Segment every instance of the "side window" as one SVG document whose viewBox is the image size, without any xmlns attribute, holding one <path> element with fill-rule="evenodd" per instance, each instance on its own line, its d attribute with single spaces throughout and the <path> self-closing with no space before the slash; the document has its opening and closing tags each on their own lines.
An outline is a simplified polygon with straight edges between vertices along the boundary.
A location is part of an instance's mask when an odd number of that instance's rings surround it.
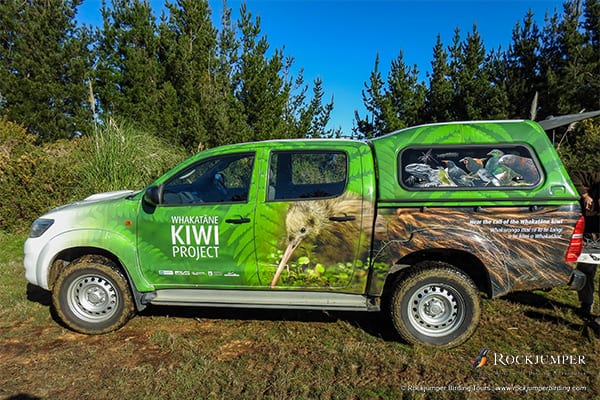
<svg viewBox="0 0 600 400">
<path fill-rule="evenodd" d="M 201 161 L 183 170 L 167 182 L 163 188 L 163 204 L 172 205 L 186 204 L 247 202 L 252 174 L 254 154 L 236 154 L 216 157 Z"/>
<path fill-rule="evenodd" d="M 492 145 L 486 146 L 476 145 L 466 146 L 410 147 L 401 152 L 399 156 L 399 175 L 400 184 L 409 189 L 434 188 L 458 188 L 462 189 L 477 188 L 520 188 L 535 187 L 541 180 L 539 165 L 533 153 L 526 145 Z"/>
<path fill-rule="evenodd" d="M 347 180 L 347 155 L 343 152 L 309 151 L 300 151 L 296 152 L 275 152 L 271 155 L 269 177 L 268 200 L 316 199 L 339 196 L 345 191 Z"/>
</svg>

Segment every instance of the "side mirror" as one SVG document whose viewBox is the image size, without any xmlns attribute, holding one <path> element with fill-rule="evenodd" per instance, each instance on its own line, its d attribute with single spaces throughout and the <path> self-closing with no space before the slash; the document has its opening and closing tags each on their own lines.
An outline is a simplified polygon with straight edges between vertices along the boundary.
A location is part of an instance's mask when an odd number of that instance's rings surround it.
<svg viewBox="0 0 600 400">
<path fill-rule="evenodd" d="M 155 207 L 160 204 L 161 204 L 163 191 L 163 185 L 158 186 L 150 186 L 144 194 L 143 199 L 145 203 L 153 207 Z"/>
</svg>

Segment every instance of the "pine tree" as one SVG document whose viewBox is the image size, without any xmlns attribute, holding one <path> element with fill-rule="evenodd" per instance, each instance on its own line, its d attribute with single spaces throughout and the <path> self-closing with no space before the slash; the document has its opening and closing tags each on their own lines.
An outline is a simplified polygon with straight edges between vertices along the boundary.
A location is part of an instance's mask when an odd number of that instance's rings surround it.
<svg viewBox="0 0 600 400">
<path fill-rule="evenodd" d="M 77 28 L 74 18 L 81 0 L 49 0 L 42 2 L 7 0 L 0 3 L 0 23 L 2 27 L 0 31 L 0 114 L 27 127 L 29 131 L 45 141 L 71 137 L 81 131 L 85 131 L 92 122 L 90 107 L 87 102 L 88 94 L 86 82 L 91 66 L 91 56 L 87 48 L 91 40 L 88 30 L 84 27 Z"/>
<path fill-rule="evenodd" d="M 452 99 L 450 105 L 450 120 L 466 120 L 466 112 L 461 99 L 464 90 L 462 81 L 459 72 L 462 68 L 461 62 L 463 49 L 462 48 L 462 42 L 459 27 L 456 27 L 454 33 L 451 44 L 448 48 L 450 73 L 449 75 L 452 86 Z"/>
<path fill-rule="evenodd" d="M 174 126 L 166 133 L 189 149 L 196 148 L 201 143 L 205 146 L 211 147 L 220 144 L 219 137 L 220 132 L 214 130 L 214 112 L 210 107 L 215 93 L 212 75 L 217 61 L 215 51 L 217 33 L 211 22 L 211 14 L 207 1 L 187 0 L 177 0 L 174 4 L 167 2 L 169 13 L 168 21 L 164 21 L 159 25 L 160 39 L 160 48 L 159 57 L 165 74 L 162 79 L 165 83 L 163 88 L 172 87 L 177 97 L 177 104 L 174 119 Z"/>
<path fill-rule="evenodd" d="M 428 122 L 440 122 L 452 120 L 452 114 L 450 110 L 453 96 L 453 88 L 450 79 L 450 69 L 448 63 L 448 54 L 445 50 L 438 33 L 436 43 L 433 50 L 433 60 L 431 63 L 432 71 L 428 74 L 429 80 L 429 84 L 425 102 L 426 102 L 424 120 Z"/>
<path fill-rule="evenodd" d="M 365 83 L 362 92 L 363 103 L 365 107 L 367 114 L 364 119 L 360 117 L 358 111 L 355 111 L 355 117 L 356 127 L 353 128 L 354 134 L 357 138 L 371 138 L 379 136 L 386 132 L 385 119 L 383 114 L 383 110 L 385 98 L 384 89 L 384 83 L 379 70 L 379 54 L 377 54 L 373 71 L 370 73 L 369 84 Z"/>
<path fill-rule="evenodd" d="M 295 77 L 291 73 L 294 61 L 293 57 L 286 57 L 281 49 L 274 49 L 272 56 L 268 57 L 269 44 L 264 36 L 261 37 L 260 18 L 253 19 L 244 4 L 240 9 L 240 19 L 237 23 L 239 38 L 229 24 L 229 15 L 224 15 L 223 28 L 219 36 L 219 66 L 216 75 L 219 81 L 229 76 L 229 83 L 221 87 L 231 87 L 234 97 L 226 97 L 221 104 L 227 104 L 230 118 L 230 126 L 236 127 L 233 141 L 244 141 L 281 138 L 316 137 L 334 137 L 340 135 L 340 129 L 327 129 L 333 107 L 333 99 L 327 103 L 323 102 L 324 93 L 322 79 L 315 79 L 311 99 L 307 95 L 309 88 L 304 82 L 302 70 Z"/>
<path fill-rule="evenodd" d="M 416 64 L 411 68 L 406 65 L 403 60 L 402 50 L 397 58 L 392 61 L 390 71 L 388 75 L 387 86 L 385 93 L 386 99 L 384 112 L 386 124 L 386 131 L 389 132 L 413 125 L 421 123 L 424 110 L 426 89 L 423 83 L 418 82 L 418 70 Z"/>
<path fill-rule="evenodd" d="M 482 97 L 480 100 L 481 114 L 483 118 L 493 120 L 504 119 L 508 119 L 510 115 L 511 104 L 508 95 L 507 83 L 505 78 L 506 74 L 502 51 L 499 48 L 488 53 L 483 64 L 481 74 L 482 78 L 487 84 L 482 93 Z"/>
<path fill-rule="evenodd" d="M 313 96 L 307 107 L 304 103 L 305 89 L 301 90 L 300 94 L 292 96 L 298 101 L 298 106 L 293 108 L 300 109 L 298 118 L 297 116 L 298 126 L 297 137 L 315 138 L 326 137 L 337 137 L 341 136 L 340 129 L 327 129 L 326 127 L 330 119 L 330 116 L 333 109 L 333 99 L 328 104 L 323 104 L 324 90 L 322 80 L 318 77 L 314 82 L 313 91 Z"/>
<path fill-rule="evenodd" d="M 581 5 L 580 1 L 568 1 L 564 3 L 564 12 L 563 19 L 559 27 L 559 42 L 562 55 L 562 60 L 559 71 L 562 78 L 558 86 L 560 93 L 558 105 L 558 109 L 561 113 L 578 112 L 584 109 L 585 98 L 581 99 L 586 83 L 586 76 L 589 72 L 587 62 L 585 55 L 586 38 L 579 28 L 582 14 Z"/>
<path fill-rule="evenodd" d="M 243 113 L 243 106 L 235 95 L 234 74 L 239 61 L 240 43 L 236 35 L 235 23 L 231 19 L 232 10 L 224 5 L 221 20 L 221 27 L 217 34 L 216 53 L 216 64 L 213 65 L 211 79 L 212 94 L 210 98 L 212 102 L 212 130 L 219 139 L 219 144 L 240 142 L 250 136 Z"/>
<path fill-rule="evenodd" d="M 158 59 L 158 47 L 156 19 L 147 0 L 112 0 L 112 7 L 108 8 L 104 2 L 102 8 L 103 23 L 98 46 L 96 50 L 98 57 L 94 89 L 97 94 L 102 112 L 108 116 L 114 115 L 126 118 L 154 134 L 158 133 L 163 121 L 161 113 L 161 97 L 169 91 L 161 93 L 162 79 L 161 66 Z M 165 102 L 172 103 L 172 98 Z"/>
<path fill-rule="evenodd" d="M 452 69 L 454 88 L 453 110 L 455 114 L 454 118 L 464 120 L 475 120 L 483 118 L 483 114 L 482 110 L 483 100 L 489 96 L 487 92 L 490 86 L 489 81 L 483 72 L 483 66 L 485 59 L 485 48 L 475 25 L 464 42 L 460 42 L 460 37 L 459 28 L 456 29 L 453 44 L 450 51 L 451 56 L 453 60 Z"/>
<path fill-rule="evenodd" d="M 560 115 L 558 109 L 556 100 L 560 94 L 558 87 L 560 78 L 561 50 L 558 40 L 559 22 L 559 15 L 556 13 L 545 16 L 545 23 L 541 35 L 540 62 L 540 73 L 541 89 L 539 95 L 538 119 L 544 119 L 553 115 Z"/>
<path fill-rule="evenodd" d="M 365 83 L 365 88 L 363 92 L 363 101 L 368 114 L 362 120 L 357 112 L 354 113 L 357 126 L 354 130 L 358 137 L 375 137 L 412 125 L 422 123 L 424 114 L 426 90 L 424 83 L 418 81 L 418 70 L 416 65 L 409 67 L 403 62 L 403 54 L 401 51 L 397 58 L 392 61 L 386 82 L 384 82 L 379 71 L 379 54 L 376 58 L 374 69 L 371 73 L 369 84 Z"/>
<path fill-rule="evenodd" d="M 252 15 L 243 3 L 240 10 L 240 19 L 237 24 L 241 35 L 241 53 L 239 57 L 238 69 L 234 75 L 235 94 L 242 106 L 249 134 L 244 140 L 260 140 L 286 137 L 287 130 L 283 118 L 287 101 L 290 95 L 290 82 L 284 79 L 290 68 L 290 63 L 285 60 L 282 50 L 275 49 L 271 58 L 267 57 L 269 44 L 265 36 L 261 36 L 260 20 L 259 16 L 253 22 Z"/>
<path fill-rule="evenodd" d="M 600 34 L 600 4 L 596 1 L 585 1 L 582 11 L 580 1 L 571 1 L 564 3 L 564 14 L 562 20 L 556 18 L 559 22 L 554 25 L 556 34 L 556 47 L 561 58 L 553 60 L 557 70 L 556 75 L 558 79 L 552 83 L 556 100 L 555 109 L 560 113 L 572 113 L 584 111 L 591 111 L 600 109 L 600 48 L 598 39 Z M 593 171 L 598 169 L 597 156 L 600 152 L 600 143 L 598 139 L 598 124 L 591 121 L 586 121 L 567 128 L 553 130 L 552 135 L 556 147 L 571 169 L 579 169 Z"/>
<path fill-rule="evenodd" d="M 582 94 L 589 66 L 584 56 L 586 39 L 580 28 L 581 9 L 579 1 L 566 1 L 563 5 L 563 14 L 560 15 L 556 12 L 546 20 L 542 35 L 541 66 L 541 77 L 543 82 L 544 90 L 540 95 L 540 106 L 542 117 L 579 112 L 584 108 L 581 97 L 590 94 Z"/>
<path fill-rule="evenodd" d="M 510 106 L 508 113 L 511 118 L 536 118 L 537 110 L 531 111 L 531 107 L 537 92 L 541 91 L 540 72 L 540 31 L 534 20 L 534 13 L 530 9 L 521 23 L 517 23 L 512 32 L 512 42 L 505 54 L 502 61 L 504 68 L 506 90 Z"/>
<path fill-rule="evenodd" d="M 585 43 L 583 47 L 583 64 L 585 67 L 583 74 L 583 86 L 578 99 L 582 107 L 590 111 L 595 110 L 600 110 L 600 2 L 596 0 L 585 0 L 584 9 L 584 21 L 583 25 L 584 31 L 584 39 Z"/>
</svg>

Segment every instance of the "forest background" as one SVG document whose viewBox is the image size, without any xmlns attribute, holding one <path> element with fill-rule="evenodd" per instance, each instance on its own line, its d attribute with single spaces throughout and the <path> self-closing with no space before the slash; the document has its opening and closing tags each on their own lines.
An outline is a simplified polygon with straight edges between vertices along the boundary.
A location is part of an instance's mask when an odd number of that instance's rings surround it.
<svg viewBox="0 0 600 400">
<path fill-rule="evenodd" d="M 78 24 L 75 17 L 82 0 L 6 1 L 0 2 L 0 192 L 0 230 L 17 233 L 26 230 L 33 219 L 50 208 L 96 192 L 126 188 L 140 189 L 176 162 L 201 149 L 231 143 L 280 138 L 309 138 L 349 136 L 338 128 L 327 128 L 334 102 L 324 98 L 324 81 L 305 82 L 301 72 L 292 75 L 293 56 L 272 48 L 261 30 L 260 21 L 242 4 L 238 19 L 232 20 L 232 10 L 224 5 L 220 26 L 214 26 L 208 0 L 166 0 L 167 15 L 158 19 L 147 1 L 137 0 L 113 0 L 102 7 L 103 26 L 95 28 Z M 450 44 L 444 44 L 438 35 L 426 81 L 420 80 L 418 66 L 405 64 L 401 54 L 391 62 L 387 76 L 382 76 L 378 55 L 362 91 L 365 115 L 355 114 L 351 136 L 360 139 L 375 137 L 407 126 L 442 121 L 528 118 L 539 121 L 552 116 L 600 110 L 600 2 L 596 0 L 566 0 L 561 11 L 547 16 L 544 25 L 539 27 L 530 11 L 515 23 L 509 48 L 487 51 L 475 25 L 465 38 L 457 28 Z M 600 122 L 596 119 L 548 132 L 568 170 L 598 170 L 600 149 Z"/>
</svg>

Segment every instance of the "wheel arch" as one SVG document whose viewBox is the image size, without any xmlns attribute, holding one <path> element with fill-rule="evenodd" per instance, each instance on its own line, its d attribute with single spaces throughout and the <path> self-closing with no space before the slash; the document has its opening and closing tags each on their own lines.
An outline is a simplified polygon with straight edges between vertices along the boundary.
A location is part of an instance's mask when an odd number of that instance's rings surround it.
<svg viewBox="0 0 600 400">
<path fill-rule="evenodd" d="M 400 279 L 417 264 L 426 261 L 436 261 L 445 263 L 458 270 L 464 273 L 471 278 L 479 290 L 484 293 L 489 297 L 493 297 L 491 277 L 484 263 L 477 257 L 469 252 L 452 249 L 428 249 L 409 254 L 397 261 L 391 269 L 386 278 L 382 294 L 384 298 L 388 298 L 391 291 L 398 279 Z"/>
<path fill-rule="evenodd" d="M 126 278 L 128 286 L 134 300 L 137 311 L 142 311 L 146 306 L 142 301 L 143 293 L 139 292 L 133 283 L 133 280 L 128 270 L 118 256 L 111 252 L 102 248 L 90 246 L 79 246 L 65 249 L 57 253 L 50 266 L 48 273 L 48 287 L 52 290 L 60 274 L 72 263 L 87 257 L 101 264 L 107 265 L 119 271 Z"/>
</svg>

